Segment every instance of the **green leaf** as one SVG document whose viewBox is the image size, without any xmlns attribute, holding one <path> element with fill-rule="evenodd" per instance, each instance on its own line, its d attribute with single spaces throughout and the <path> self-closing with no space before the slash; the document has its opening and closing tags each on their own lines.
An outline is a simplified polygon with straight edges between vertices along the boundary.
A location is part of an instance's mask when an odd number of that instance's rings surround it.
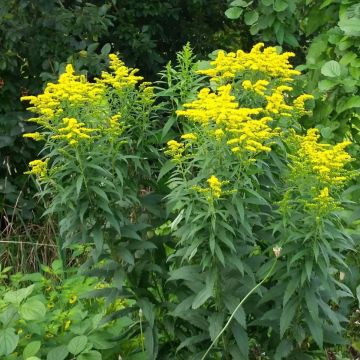
<svg viewBox="0 0 360 360">
<path fill-rule="evenodd" d="M 277 347 L 276 350 L 274 357 L 274 360 L 279 360 L 285 358 L 289 355 L 293 348 L 292 342 L 291 341 L 287 339 L 283 339 Z"/>
<path fill-rule="evenodd" d="M 199 278 L 199 275 L 200 267 L 196 265 L 188 265 L 190 266 L 185 266 L 170 272 L 170 276 L 169 280 L 177 280 L 181 279 L 191 281 L 193 281 Z"/>
<path fill-rule="evenodd" d="M 356 289 L 356 294 L 359 305 L 360 308 L 360 284 Z"/>
<path fill-rule="evenodd" d="M 272 6 L 274 4 L 274 0 L 261 0 L 262 4 L 266 6 Z"/>
<path fill-rule="evenodd" d="M 305 299 L 308 310 L 311 317 L 315 320 L 317 320 L 319 311 L 318 310 L 318 304 L 316 296 L 313 288 L 307 288 L 305 291 Z"/>
<path fill-rule="evenodd" d="M 108 43 L 106 43 L 102 48 L 101 50 L 101 54 L 104 55 L 108 55 L 110 53 L 111 49 L 111 45 Z"/>
<path fill-rule="evenodd" d="M 282 313 L 280 317 L 280 335 L 282 338 L 285 332 L 289 327 L 295 315 L 297 308 L 297 302 L 295 298 L 294 300 L 287 303 L 283 308 Z"/>
<path fill-rule="evenodd" d="M 26 320 L 40 320 L 44 318 L 46 313 L 46 308 L 44 304 L 39 300 L 32 298 L 28 300 L 21 306 L 19 313 L 20 312 L 21 316 Z"/>
<path fill-rule="evenodd" d="M 341 30 L 344 31 L 345 34 L 349 36 L 360 36 L 360 22 L 358 18 L 357 17 L 355 18 L 350 18 L 352 19 L 345 18 L 340 20 L 338 24 Z"/>
<path fill-rule="evenodd" d="M 321 322 L 319 321 L 321 320 L 315 320 L 310 317 L 307 314 L 306 317 L 306 323 L 312 335 L 312 336 L 319 347 L 322 348 L 323 346 L 323 327 Z"/>
<path fill-rule="evenodd" d="M 224 313 L 223 313 L 216 312 L 211 315 L 210 315 L 208 319 L 209 325 L 209 332 L 211 340 L 213 341 L 222 329 L 222 328 L 224 321 Z"/>
<path fill-rule="evenodd" d="M 277 12 L 281 12 L 287 9 L 288 7 L 288 2 L 285 0 L 275 0 L 274 5 L 274 7 L 273 5 L 275 11 Z"/>
<path fill-rule="evenodd" d="M 340 113 L 349 109 L 356 108 L 360 108 L 360 96 L 353 96 L 349 98 L 342 104 L 343 105 L 337 107 L 337 111 Z"/>
<path fill-rule="evenodd" d="M 252 25 L 259 19 L 259 15 L 257 11 L 253 10 L 252 11 L 246 12 L 244 15 L 244 20 L 247 25 Z"/>
<path fill-rule="evenodd" d="M 47 360 L 63 360 L 68 356 L 69 352 L 67 348 L 67 346 L 63 345 L 54 348 L 50 350 L 47 356 Z"/>
<path fill-rule="evenodd" d="M 299 285 L 300 280 L 299 277 L 295 277 L 297 278 L 291 278 L 288 283 L 284 293 L 283 302 L 283 307 L 285 306 L 295 292 Z"/>
<path fill-rule="evenodd" d="M 330 90 L 339 83 L 336 82 L 336 81 L 328 79 L 326 79 L 319 81 L 318 86 L 318 87 L 320 91 L 326 91 Z"/>
<path fill-rule="evenodd" d="M 211 297 L 213 296 L 214 285 L 215 283 L 216 277 L 214 272 L 209 272 L 207 276 L 205 287 L 197 293 L 194 300 L 192 304 L 192 308 L 195 309 L 199 308 L 202 305 Z"/>
<path fill-rule="evenodd" d="M 158 181 L 165 175 L 170 171 L 176 167 L 176 165 L 172 160 L 168 160 L 162 167 L 159 173 L 159 175 L 157 181 Z"/>
<path fill-rule="evenodd" d="M 241 15 L 243 11 L 243 9 L 239 7 L 231 7 L 225 11 L 225 16 L 230 19 L 238 19 Z"/>
<path fill-rule="evenodd" d="M 18 305 L 29 296 L 32 292 L 35 286 L 36 285 L 29 285 L 31 286 L 14 291 L 8 291 L 4 296 L 4 301 L 8 303 L 16 304 Z"/>
<path fill-rule="evenodd" d="M 15 333 L 15 329 L 11 328 L 5 328 L 7 329 L 0 330 L 0 356 L 4 355 L 6 356 L 12 353 L 16 348 L 19 340 L 19 336 Z"/>
<path fill-rule="evenodd" d="M 231 2 L 230 5 L 230 6 L 235 7 L 239 6 L 242 7 L 246 7 L 250 4 L 249 3 L 243 0 L 235 0 Z"/>
<path fill-rule="evenodd" d="M 332 60 L 327 62 L 322 66 L 321 71 L 321 72 L 324 76 L 331 77 L 339 77 L 341 74 L 341 69 L 340 64 L 336 61 Z"/>
<path fill-rule="evenodd" d="M 155 317 L 154 304 L 151 303 L 147 298 L 143 298 L 138 301 L 138 304 L 142 311 L 151 328 L 154 326 Z"/>
<path fill-rule="evenodd" d="M 77 360 L 102 360 L 102 356 L 100 352 L 93 350 L 91 351 L 80 354 L 77 358 Z"/>
<path fill-rule="evenodd" d="M 82 335 L 74 338 L 70 341 L 67 347 L 70 353 L 76 355 L 80 353 L 85 349 L 88 340 L 87 337 L 88 336 Z"/>
<path fill-rule="evenodd" d="M 23 353 L 23 356 L 25 360 L 35 355 L 39 350 L 41 346 L 41 342 L 39 341 L 33 341 L 31 342 L 25 346 Z"/>
</svg>

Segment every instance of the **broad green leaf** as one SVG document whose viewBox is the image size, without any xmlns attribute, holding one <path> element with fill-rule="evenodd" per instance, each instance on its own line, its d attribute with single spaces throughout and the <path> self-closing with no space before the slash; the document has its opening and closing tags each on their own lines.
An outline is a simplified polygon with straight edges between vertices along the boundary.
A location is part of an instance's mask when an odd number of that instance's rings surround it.
<svg viewBox="0 0 360 360">
<path fill-rule="evenodd" d="M 253 10 L 252 11 L 246 12 L 244 15 L 244 20 L 247 25 L 252 25 L 259 19 L 259 15 L 257 11 Z"/>
<path fill-rule="evenodd" d="M 241 15 L 243 11 L 243 9 L 239 7 L 231 7 L 225 11 L 225 16 L 230 19 L 238 19 Z"/>
<path fill-rule="evenodd" d="M 333 80 L 328 79 L 324 79 L 324 80 L 319 81 L 318 86 L 319 90 L 322 91 L 326 91 L 330 90 L 339 83 Z"/>
<path fill-rule="evenodd" d="M 284 0 L 275 0 L 274 4 L 273 6 L 275 11 L 277 12 L 281 12 L 287 9 L 288 7 L 288 1 Z"/>
<path fill-rule="evenodd" d="M 74 338 L 70 341 L 67 347 L 70 353 L 76 355 L 80 353 L 85 349 L 88 340 L 87 337 L 88 336 L 82 335 Z"/>
<path fill-rule="evenodd" d="M 356 289 L 356 294 L 359 306 L 360 308 L 360 284 Z"/>
<path fill-rule="evenodd" d="M 35 356 L 30 356 L 32 357 L 24 358 L 24 360 L 41 360 L 41 359 Z"/>
<path fill-rule="evenodd" d="M 32 298 L 28 300 L 20 307 L 20 313 L 22 317 L 26 320 L 40 320 L 44 318 L 46 313 L 46 308 L 44 304 L 39 300 Z"/>
<path fill-rule="evenodd" d="M 47 356 L 47 360 L 63 360 L 68 356 L 69 352 L 67 348 L 67 346 L 63 345 L 54 348 L 50 350 Z"/>
<path fill-rule="evenodd" d="M 358 18 L 357 17 L 355 18 L 350 18 L 352 19 L 345 18 L 340 20 L 338 24 L 341 30 L 344 31 L 345 34 L 349 36 L 356 36 L 356 37 L 360 36 L 360 22 Z"/>
<path fill-rule="evenodd" d="M 324 76 L 331 77 L 339 77 L 341 74 L 341 69 L 340 64 L 336 61 L 332 60 L 327 62 L 322 66 L 321 71 L 321 72 Z"/>
<path fill-rule="evenodd" d="M 4 296 L 4 300 L 5 302 L 19 305 L 21 302 L 29 296 L 30 296 L 33 290 L 35 285 L 29 285 L 31 286 L 14 291 L 8 291 Z"/>
<path fill-rule="evenodd" d="M 349 109 L 356 108 L 360 108 L 360 96 L 356 95 L 358 96 L 353 96 L 349 98 L 342 104 L 337 107 L 337 111 L 340 113 Z"/>
<path fill-rule="evenodd" d="M 235 0 L 231 2 L 230 5 L 230 6 L 235 7 L 239 6 L 242 7 L 246 7 L 250 4 L 249 3 L 243 0 Z"/>
<path fill-rule="evenodd" d="M 25 346 L 23 353 L 23 355 L 24 359 L 28 359 L 30 357 L 34 356 L 39 350 L 41 346 L 41 342 L 39 341 L 33 341 L 31 342 Z"/>
<path fill-rule="evenodd" d="M 93 350 L 92 351 L 86 352 L 83 353 L 78 356 L 77 355 L 77 360 L 102 360 L 102 356 L 100 352 Z"/>
<path fill-rule="evenodd" d="M 6 356 L 12 353 L 16 348 L 19 340 L 19 336 L 15 333 L 15 329 L 11 328 L 8 328 L 0 330 L 0 354 L 1 356 L 5 355 Z"/>
</svg>

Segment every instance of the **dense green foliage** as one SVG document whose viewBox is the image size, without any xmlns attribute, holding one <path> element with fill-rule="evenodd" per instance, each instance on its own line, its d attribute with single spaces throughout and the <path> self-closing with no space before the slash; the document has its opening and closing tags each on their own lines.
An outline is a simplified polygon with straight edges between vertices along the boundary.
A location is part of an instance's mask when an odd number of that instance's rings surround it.
<svg viewBox="0 0 360 360">
<path fill-rule="evenodd" d="M 68 359 L 93 360 L 120 358 L 127 360 L 286 359 L 355 360 L 360 352 L 359 174 L 360 118 L 360 7 L 356 0 L 301 0 L 217 1 L 195 0 L 137 1 L 46 1 L 12 0 L 0 5 L 0 160 L 1 263 L 12 266 L 0 271 L 0 356 L 8 360 Z M 33 274 L 15 273 L 22 267 L 40 270 Z M 263 41 L 280 47 L 264 47 Z M 297 55 L 281 50 L 292 49 Z"/>
<path fill-rule="evenodd" d="M 226 9 L 226 4 L 213 0 L 139 1 L 135 2 L 131 0 L 124 1 L 108 0 L 104 2 L 79 0 L 75 1 L 51 0 L 34 1 L 24 0 L 1 1 L 0 8 L 0 157 L 0 211 L 4 217 L 2 223 L 15 212 L 27 221 L 32 218 L 36 222 L 39 215 L 33 216 L 32 211 L 41 204 L 35 203 L 32 197 L 34 190 L 22 173 L 26 170 L 26 165 L 39 149 L 29 142 L 21 138 L 21 133 L 35 129 L 23 121 L 28 118 L 19 99 L 21 95 L 39 93 L 47 81 L 54 80 L 63 69 L 66 63 L 72 63 L 77 70 L 82 70 L 91 78 L 100 73 L 106 63 L 109 51 L 120 52 L 122 57 L 131 66 L 140 66 L 142 73 L 149 79 L 153 78 L 166 62 L 175 58 L 175 54 L 187 41 L 191 41 L 198 54 L 205 55 L 217 47 L 231 48 L 240 44 L 240 35 L 237 25 L 218 16 Z"/>
</svg>

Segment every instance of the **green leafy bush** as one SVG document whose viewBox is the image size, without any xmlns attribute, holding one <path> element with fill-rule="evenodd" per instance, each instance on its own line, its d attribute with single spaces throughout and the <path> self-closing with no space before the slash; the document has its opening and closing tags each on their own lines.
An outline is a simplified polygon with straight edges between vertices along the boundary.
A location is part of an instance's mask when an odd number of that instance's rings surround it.
<svg viewBox="0 0 360 360">
<path fill-rule="evenodd" d="M 334 145 L 323 142 L 318 129 L 305 130 L 299 119 L 310 114 L 314 99 L 312 95 L 303 93 L 297 79 L 300 74 L 289 62 L 294 53 L 279 53 L 275 47 L 264 48 L 260 42 L 249 52 L 217 52 L 212 61 L 195 64 L 190 47 L 185 47 L 174 67 L 169 64 L 163 72 L 157 95 L 150 83 L 142 83 L 136 69 L 127 68 L 117 56 L 110 55 L 110 72 L 104 72 L 91 83 L 84 75 L 76 75 L 70 64 L 56 83 L 49 83 L 41 95 L 24 97 L 36 115 L 31 121 L 39 125 L 39 131 L 23 135 L 43 143 L 42 158 L 31 161 L 28 173 L 36 177 L 39 193 L 50 204 L 47 213 L 58 217 L 62 246 L 88 244 L 91 249 L 89 260 L 80 268 L 87 273 L 112 279 L 113 287 L 92 292 L 94 296 L 106 296 L 109 301 L 127 298 L 134 300 L 133 309 L 144 315 L 144 346 L 149 359 L 205 359 L 209 353 L 213 358 L 243 359 L 254 358 L 259 351 L 269 358 L 307 359 L 324 354 L 323 348 L 346 343 L 344 328 L 354 299 L 353 284 L 347 285 L 347 278 L 355 281 L 345 258 L 353 251 L 354 240 L 342 219 L 347 203 L 343 193 L 357 173 L 349 166 L 353 159 L 346 149 L 351 143 L 345 140 Z M 162 153 L 171 158 L 166 162 Z"/>
<path fill-rule="evenodd" d="M 22 274 L 18 273 L 8 278 L 6 274 L 10 268 L 2 269 L 2 277 L 0 305 L 0 357 L 7 360 L 26 359 L 46 359 L 50 360 L 73 359 L 112 359 L 120 355 L 124 359 L 134 359 L 131 354 L 141 353 L 142 338 L 139 332 L 139 318 L 135 320 L 127 315 L 134 304 L 130 301 L 118 299 L 111 303 L 100 297 L 95 300 L 90 298 L 91 292 L 97 289 L 104 289 L 111 288 L 111 284 L 94 277 L 88 278 L 75 274 L 76 270 L 72 269 L 65 272 L 60 261 L 56 259 L 50 267 L 43 267 L 43 273 Z M 116 311 L 124 314 L 115 320 L 111 319 Z"/>
</svg>

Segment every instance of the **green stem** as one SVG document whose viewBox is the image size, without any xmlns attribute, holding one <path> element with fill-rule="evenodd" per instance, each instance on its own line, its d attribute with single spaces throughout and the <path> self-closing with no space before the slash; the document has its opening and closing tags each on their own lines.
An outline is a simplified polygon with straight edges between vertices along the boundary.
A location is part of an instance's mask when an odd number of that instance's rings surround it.
<svg viewBox="0 0 360 360">
<path fill-rule="evenodd" d="M 236 313 L 243 304 L 255 290 L 259 288 L 271 275 L 274 269 L 277 262 L 276 258 L 272 266 L 269 271 L 266 275 L 261 282 L 260 282 L 247 293 L 247 294 L 240 302 L 232 313 L 230 317 L 225 325 L 216 337 L 207 350 L 201 359 L 202 360 L 204 360 L 218 340 L 229 326 Z"/>
</svg>

